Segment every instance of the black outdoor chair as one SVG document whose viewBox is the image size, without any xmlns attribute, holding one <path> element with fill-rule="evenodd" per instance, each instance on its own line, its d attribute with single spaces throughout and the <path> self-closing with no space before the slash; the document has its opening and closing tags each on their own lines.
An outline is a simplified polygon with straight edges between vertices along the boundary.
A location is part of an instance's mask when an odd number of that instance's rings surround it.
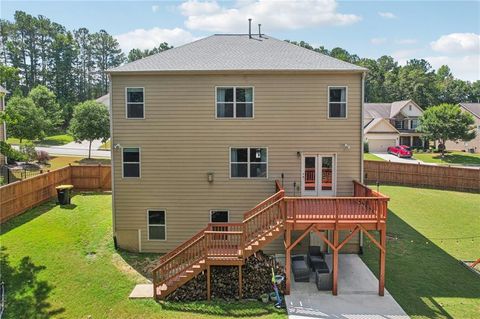
<svg viewBox="0 0 480 319">
<path fill-rule="evenodd" d="M 304 255 L 295 255 L 291 257 L 292 266 L 292 270 L 295 282 L 309 282 L 310 276 L 310 270 L 306 262 L 306 256 Z"/>
</svg>

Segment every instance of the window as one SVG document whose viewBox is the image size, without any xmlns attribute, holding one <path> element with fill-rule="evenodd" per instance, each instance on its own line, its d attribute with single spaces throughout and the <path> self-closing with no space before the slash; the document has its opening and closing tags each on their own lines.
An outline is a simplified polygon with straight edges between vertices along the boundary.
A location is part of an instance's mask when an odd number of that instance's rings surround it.
<svg viewBox="0 0 480 319">
<path fill-rule="evenodd" d="M 148 210 L 148 240 L 166 240 L 166 220 L 165 215 L 166 215 L 164 210 Z"/>
<path fill-rule="evenodd" d="M 233 178 L 267 178 L 267 148 L 231 148 L 230 160 L 231 172 L 230 176 Z"/>
<path fill-rule="evenodd" d="M 413 119 L 411 120 L 410 129 L 414 129 L 413 130 L 417 128 L 418 126 L 418 119 Z"/>
<path fill-rule="evenodd" d="M 123 171 L 123 177 L 140 177 L 140 149 L 138 148 L 124 148 L 122 153 Z"/>
<path fill-rule="evenodd" d="M 253 87 L 218 87 L 216 90 L 216 118 L 253 118 Z"/>
<path fill-rule="evenodd" d="M 347 118 L 347 87 L 329 87 L 329 118 Z"/>
<path fill-rule="evenodd" d="M 395 120 L 395 128 L 398 129 L 402 129 L 404 128 L 404 124 L 403 120 Z"/>
<path fill-rule="evenodd" d="M 144 119 L 144 88 L 126 88 L 126 113 L 128 119 Z"/>
<path fill-rule="evenodd" d="M 210 213 L 210 221 L 213 223 L 228 223 L 229 219 L 229 211 L 227 210 L 212 210 Z"/>
</svg>

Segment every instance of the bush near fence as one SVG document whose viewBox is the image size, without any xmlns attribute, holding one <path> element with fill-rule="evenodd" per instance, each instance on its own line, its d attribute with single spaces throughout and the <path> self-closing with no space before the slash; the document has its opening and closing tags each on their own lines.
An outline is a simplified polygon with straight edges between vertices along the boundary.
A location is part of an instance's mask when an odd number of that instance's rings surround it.
<svg viewBox="0 0 480 319">
<path fill-rule="evenodd" d="M 367 161 L 364 161 L 364 180 L 368 183 L 373 183 L 377 182 L 381 183 L 433 188 L 472 192 L 480 192 L 480 168 L 468 168 L 430 165 L 372 161 Z"/>
<path fill-rule="evenodd" d="M 111 190 L 111 167 L 106 165 L 81 165 L 77 166 L 69 166 L 48 172 L 40 174 L 34 177 L 19 181 L 0 187 L 0 224 L 24 212 L 29 209 L 53 198 L 57 195 L 55 187 L 62 184 L 72 184 L 76 190 L 95 191 L 107 191 Z"/>
</svg>

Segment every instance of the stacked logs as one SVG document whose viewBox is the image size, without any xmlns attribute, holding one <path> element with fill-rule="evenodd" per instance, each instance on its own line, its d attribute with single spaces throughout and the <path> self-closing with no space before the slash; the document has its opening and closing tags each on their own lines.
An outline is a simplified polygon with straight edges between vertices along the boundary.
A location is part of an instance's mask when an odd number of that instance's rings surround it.
<svg viewBox="0 0 480 319">
<path fill-rule="evenodd" d="M 248 258 L 242 267 L 243 287 L 243 298 L 248 299 L 259 299 L 262 294 L 272 292 L 273 290 L 271 279 L 272 277 L 272 267 L 275 263 L 275 275 L 285 275 L 283 267 L 274 262 L 274 258 L 264 254 L 260 251 Z M 214 299 L 234 300 L 238 299 L 238 266 L 211 266 L 211 294 Z M 207 300 L 206 270 L 195 278 L 176 290 L 165 299 L 170 301 L 184 301 Z M 285 283 L 284 281 L 280 290 L 284 292 Z"/>
</svg>

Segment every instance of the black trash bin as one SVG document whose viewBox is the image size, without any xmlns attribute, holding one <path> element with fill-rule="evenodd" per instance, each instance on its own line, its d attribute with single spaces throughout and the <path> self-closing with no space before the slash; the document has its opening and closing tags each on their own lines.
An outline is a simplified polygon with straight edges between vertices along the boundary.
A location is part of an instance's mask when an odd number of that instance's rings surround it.
<svg viewBox="0 0 480 319">
<path fill-rule="evenodd" d="M 61 185 L 56 187 L 57 193 L 58 203 L 61 205 L 67 205 L 71 203 L 71 190 L 73 189 L 73 185 Z"/>
</svg>

